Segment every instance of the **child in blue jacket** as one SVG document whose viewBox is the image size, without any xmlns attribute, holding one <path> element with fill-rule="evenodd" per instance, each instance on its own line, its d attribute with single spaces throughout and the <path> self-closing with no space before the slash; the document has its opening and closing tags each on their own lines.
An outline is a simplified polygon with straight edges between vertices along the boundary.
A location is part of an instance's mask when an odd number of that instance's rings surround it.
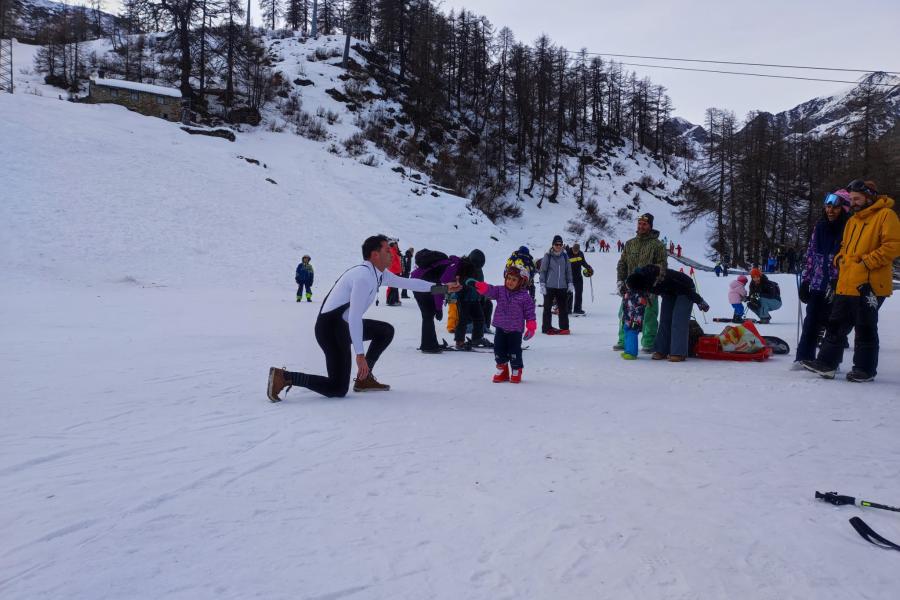
<svg viewBox="0 0 900 600">
<path fill-rule="evenodd" d="M 296 300 L 298 302 L 302 302 L 304 287 L 306 291 L 305 295 L 307 302 L 312 302 L 312 293 L 311 289 L 314 279 L 314 269 L 310 262 L 312 258 L 308 255 L 302 256 L 302 262 L 298 265 L 296 270 L 295 281 L 298 285 Z"/>
</svg>

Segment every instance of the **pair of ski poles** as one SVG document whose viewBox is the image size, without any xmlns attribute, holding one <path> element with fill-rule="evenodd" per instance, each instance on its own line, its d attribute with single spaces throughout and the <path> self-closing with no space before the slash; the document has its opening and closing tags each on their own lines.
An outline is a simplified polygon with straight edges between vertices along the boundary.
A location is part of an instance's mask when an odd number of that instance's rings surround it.
<svg viewBox="0 0 900 600">
<path fill-rule="evenodd" d="M 900 508 L 877 503 L 831 492 L 822 493 L 816 490 L 815 497 L 836 506 L 853 505 L 865 508 L 873 508 L 895 512 L 900 512 Z M 852 517 L 849 521 L 852 526 L 863 539 L 883 549 L 891 549 L 900 551 L 900 545 L 890 541 L 876 532 L 866 523 L 860 517 Z"/>
</svg>

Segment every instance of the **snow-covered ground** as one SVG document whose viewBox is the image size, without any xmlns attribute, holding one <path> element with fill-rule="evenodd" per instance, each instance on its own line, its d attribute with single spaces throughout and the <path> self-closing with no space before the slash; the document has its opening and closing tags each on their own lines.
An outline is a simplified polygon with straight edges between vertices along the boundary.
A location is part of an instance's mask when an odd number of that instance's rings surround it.
<svg viewBox="0 0 900 600">
<path fill-rule="evenodd" d="M 861 510 L 817 504 L 813 491 L 831 489 L 896 505 L 900 496 L 897 416 L 900 303 L 890 298 L 881 309 L 881 373 L 874 384 L 856 385 L 788 371 L 789 356 L 757 363 L 623 361 L 609 349 L 615 335 L 614 254 L 588 256 L 597 272 L 586 318 L 572 319 L 572 337 L 536 337 L 525 354 L 525 383 L 491 385 L 491 354 L 424 356 L 417 352 L 419 316 L 413 304 L 373 307 L 368 316 L 393 322 L 398 334 L 375 372 L 393 391 L 328 400 L 295 388 L 280 405 L 268 403 L 263 392 L 269 365 L 321 372 L 325 365 L 311 334 L 318 304 L 294 303 L 293 269 L 302 253 L 312 254 L 319 301 L 342 270 L 359 259 L 360 240 L 377 231 L 399 236 L 402 244 L 462 253 L 479 246 L 488 255 L 489 275 L 496 282 L 506 253 L 524 242 L 541 249 L 565 223 L 563 207 L 527 214 L 521 225 L 497 227 L 470 213 L 460 198 L 414 194 L 414 183 L 389 172 L 328 154 L 319 143 L 261 130 L 239 135 L 237 143 L 185 134 L 175 125 L 112 106 L 78 105 L 28 94 L 0 95 L 0 389 L 5 390 L 0 408 L 0 598 L 301 598 L 305 599 L 892 598 L 900 584 L 895 555 L 865 543 L 846 522 Z M 787 300 L 765 331 L 794 343 L 797 306 L 791 276 L 777 276 Z M 700 272 L 699 287 L 717 315 L 730 315 L 724 280 Z M 870 511 L 863 518 L 889 539 L 900 538 L 900 522 L 893 514 Z"/>
</svg>

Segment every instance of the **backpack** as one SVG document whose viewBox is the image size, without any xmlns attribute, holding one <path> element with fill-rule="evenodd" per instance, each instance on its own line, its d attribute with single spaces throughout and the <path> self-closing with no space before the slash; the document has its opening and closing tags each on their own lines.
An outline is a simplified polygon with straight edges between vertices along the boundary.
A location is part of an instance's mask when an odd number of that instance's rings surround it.
<svg viewBox="0 0 900 600">
<path fill-rule="evenodd" d="M 415 253 L 414 259 L 416 267 L 423 268 L 427 268 L 433 265 L 440 260 L 445 260 L 449 258 L 445 253 L 439 251 L 426 249 L 422 249 Z"/>
</svg>

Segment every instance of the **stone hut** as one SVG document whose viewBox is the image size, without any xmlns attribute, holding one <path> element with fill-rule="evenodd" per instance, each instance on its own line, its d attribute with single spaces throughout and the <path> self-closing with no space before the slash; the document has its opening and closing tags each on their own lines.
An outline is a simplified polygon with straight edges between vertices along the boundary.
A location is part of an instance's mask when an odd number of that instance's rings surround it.
<svg viewBox="0 0 900 600">
<path fill-rule="evenodd" d="M 91 77 L 89 88 L 89 92 L 85 101 L 92 103 L 114 103 L 148 116 L 153 116 L 176 122 L 180 121 L 181 115 L 181 104 L 182 95 L 179 89 L 116 79 L 106 79 L 101 76 Z"/>
</svg>

